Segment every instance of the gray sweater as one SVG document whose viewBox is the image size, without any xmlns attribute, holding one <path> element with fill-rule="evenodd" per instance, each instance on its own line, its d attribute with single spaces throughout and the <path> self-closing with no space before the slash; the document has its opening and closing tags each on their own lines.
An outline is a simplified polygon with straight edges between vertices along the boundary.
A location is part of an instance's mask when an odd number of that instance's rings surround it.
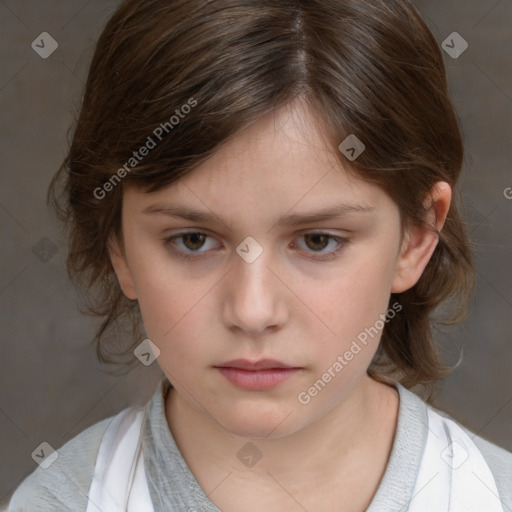
<svg viewBox="0 0 512 512">
<path fill-rule="evenodd" d="M 38 467 L 24 480 L 11 497 L 7 512 L 42 512 L 55 511 L 78 512 L 85 511 L 87 506 L 87 496 L 92 480 L 98 449 L 102 436 L 112 417 L 92 425 L 58 449 L 58 459 L 46 469 Z M 148 413 L 144 421 L 143 432 L 144 461 L 149 489 L 155 512 L 188 511 L 219 512 L 218 508 L 210 501 L 194 477 L 176 445 L 167 423 L 164 408 L 165 396 L 171 384 L 165 377 L 159 384 L 153 397 L 146 405 Z M 427 436 L 427 405 L 419 397 L 396 382 L 400 397 L 400 403 L 397 428 L 391 455 L 383 478 L 367 512 L 392 512 L 405 511 L 411 497 Z M 503 506 L 504 512 L 512 512 L 512 453 L 505 450 L 487 441 L 461 426 L 468 433 L 483 455 L 494 476 Z M 441 414 L 450 417 L 441 411 L 435 411 Z"/>
</svg>

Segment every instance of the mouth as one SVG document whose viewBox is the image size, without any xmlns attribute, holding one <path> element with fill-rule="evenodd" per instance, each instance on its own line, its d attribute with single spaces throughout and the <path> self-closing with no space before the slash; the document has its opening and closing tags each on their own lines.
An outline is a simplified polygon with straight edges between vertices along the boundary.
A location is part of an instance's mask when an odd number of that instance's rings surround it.
<svg viewBox="0 0 512 512">
<path fill-rule="evenodd" d="M 277 360 L 271 359 L 263 359 L 255 361 L 251 361 L 246 359 L 237 359 L 221 363 L 215 367 L 222 368 L 232 368 L 244 370 L 253 371 L 275 369 L 284 369 L 299 368 L 281 362 Z"/>
<path fill-rule="evenodd" d="M 256 391 L 261 391 L 273 388 L 290 378 L 303 368 L 292 366 L 273 359 L 264 359 L 257 361 L 251 361 L 244 359 L 237 359 L 214 366 L 215 369 L 233 385 L 242 389 Z"/>
</svg>

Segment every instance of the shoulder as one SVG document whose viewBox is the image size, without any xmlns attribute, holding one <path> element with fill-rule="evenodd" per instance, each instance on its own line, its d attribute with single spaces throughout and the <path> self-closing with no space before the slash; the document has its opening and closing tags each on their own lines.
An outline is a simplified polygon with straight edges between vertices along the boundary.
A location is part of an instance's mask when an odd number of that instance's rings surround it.
<svg viewBox="0 0 512 512">
<path fill-rule="evenodd" d="M 411 456 L 411 447 L 410 436 L 417 441 L 421 438 L 421 443 L 416 442 L 413 447 L 419 450 L 424 446 L 428 430 L 426 423 L 428 410 L 433 412 L 453 422 L 470 438 L 484 458 L 494 478 L 501 499 L 507 510 L 512 510 L 512 452 L 505 449 L 474 433 L 446 412 L 434 406 L 423 401 L 420 397 L 410 390 L 395 382 L 397 388 L 400 394 L 401 406 L 402 431 L 407 433 L 408 452 Z M 415 431 L 419 431 L 421 435 L 414 436 Z"/>
<path fill-rule="evenodd" d="M 92 481 L 98 450 L 105 430 L 115 416 L 111 416 L 89 427 L 56 450 L 58 457 L 50 466 L 45 469 L 40 465 L 22 481 L 15 491 L 11 498 L 6 512 L 20 512 L 25 511 L 35 512 L 52 510 L 74 512 L 85 511 L 87 504 L 87 495 Z"/>
<path fill-rule="evenodd" d="M 506 450 L 475 434 L 469 430 L 462 427 L 477 446 L 484 457 L 497 481 L 499 480 L 502 484 L 502 488 L 507 490 L 512 504 L 512 452 Z"/>
<path fill-rule="evenodd" d="M 478 435 L 468 428 L 463 425 L 449 414 L 432 406 L 426 405 L 432 410 L 439 415 L 452 421 L 465 432 L 478 449 L 484 458 L 495 480 L 500 497 L 503 503 L 508 509 L 512 509 L 512 452 L 505 449 Z"/>
</svg>

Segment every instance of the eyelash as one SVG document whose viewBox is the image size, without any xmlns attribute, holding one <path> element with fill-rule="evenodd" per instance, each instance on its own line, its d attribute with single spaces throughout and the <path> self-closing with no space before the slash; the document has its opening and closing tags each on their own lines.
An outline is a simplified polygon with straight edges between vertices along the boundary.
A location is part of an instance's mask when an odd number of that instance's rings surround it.
<svg viewBox="0 0 512 512">
<path fill-rule="evenodd" d="M 191 231 L 187 232 L 182 232 L 171 237 L 164 238 L 164 244 L 169 251 L 174 255 L 185 260 L 193 258 L 202 257 L 200 256 L 208 251 L 197 251 L 187 252 L 176 248 L 173 242 L 175 239 L 179 239 L 192 234 L 204 235 L 207 237 L 205 240 L 213 238 L 206 233 L 198 231 Z M 316 256 L 310 257 L 310 259 L 321 261 L 331 260 L 337 256 L 339 252 L 345 248 L 348 243 L 348 239 L 339 236 L 335 236 L 329 233 L 313 231 L 315 232 L 308 232 L 304 233 L 299 237 L 303 237 L 306 235 L 323 235 L 338 242 L 338 246 L 332 251 L 322 253 L 319 252 L 315 253 L 324 255 L 320 257 Z"/>
</svg>

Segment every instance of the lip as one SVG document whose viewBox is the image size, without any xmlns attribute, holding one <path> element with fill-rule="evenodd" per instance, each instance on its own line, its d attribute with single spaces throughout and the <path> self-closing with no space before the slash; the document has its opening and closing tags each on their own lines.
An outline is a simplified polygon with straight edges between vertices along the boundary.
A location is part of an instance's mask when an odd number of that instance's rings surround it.
<svg viewBox="0 0 512 512">
<path fill-rule="evenodd" d="M 280 369 L 287 369 L 294 368 L 293 366 L 283 363 L 277 360 L 271 359 L 263 359 L 255 361 L 251 361 L 246 359 L 236 359 L 232 360 L 216 365 L 216 367 L 227 368 L 234 368 L 239 369 L 256 371 L 257 370 Z"/>
<path fill-rule="evenodd" d="M 264 359 L 256 361 L 252 361 L 244 359 L 237 359 L 214 366 L 230 383 L 239 388 L 247 390 L 257 391 L 261 391 L 273 388 L 290 378 L 302 368 L 296 367 L 271 359 Z"/>
</svg>

